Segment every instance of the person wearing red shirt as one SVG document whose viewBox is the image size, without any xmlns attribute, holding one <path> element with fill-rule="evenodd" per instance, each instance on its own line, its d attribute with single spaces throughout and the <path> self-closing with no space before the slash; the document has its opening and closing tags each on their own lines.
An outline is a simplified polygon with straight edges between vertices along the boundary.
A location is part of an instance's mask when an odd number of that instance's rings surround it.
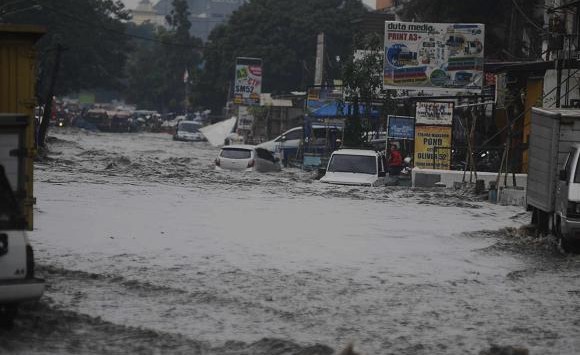
<svg viewBox="0 0 580 355">
<path fill-rule="evenodd" d="M 389 174 L 390 176 L 394 176 L 399 175 L 402 169 L 402 163 L 403 163 L 401 154 L 398 150 L 396 145 L 392 144 L 391 146 L 388 164 Z"/>
</svg>

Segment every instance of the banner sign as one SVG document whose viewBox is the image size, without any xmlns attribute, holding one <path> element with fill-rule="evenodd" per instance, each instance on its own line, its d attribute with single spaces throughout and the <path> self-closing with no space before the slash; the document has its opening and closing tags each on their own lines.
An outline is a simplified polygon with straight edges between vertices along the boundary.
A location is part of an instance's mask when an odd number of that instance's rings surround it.
<svg viewBox="0 0 580 355">
<path fill-rule="evenodd" d="M 413 117 L 403 116 L 398 116 L 388 115 L 388 138 L 401 139 L 408 139 L 413 140 L 415 136 L 415 120 Z"/>
<path fill-rule="evenodd" d="M 236 67 L 234 91 L 234 103 L 240 105 L 245 105 L 249 106 L 256 105 L 260 105 L 260 99 L 262 79 L 262 60 L 257 58 L 248 58 L 240 57 L 236 59 Z"/>
<path fill-rule="evenodd" d="M 426 169 L 449 170 L 451 165 L 451 157 L 452 127 L 438 126 L 415 126 L 415 144 L 414 163 L 415 167 Z"/>
<path fill-rule="evenodd" d="M 249 107 L 243 106 L 239 106 L 238 109 L 238 129 L 241 130 L 252 130 L 254 121 L 254 119 L 253 115 L 249 113 L 248 108 Z"/>
<path fill-rule="evenodd" d="M 385 53 L 383 85 L 384 89 L 421 89 L 472 92 L 480 93 L 483 85 L 484 43 L 484 24 L 454 24 L 386 21 L 384 48 Z"/>
<path fill-rule="evenodd" d="M 453 119 L 453 112 L 454 104 L 451 102 L 416 102 L 416 124 L 433 125 L 452 125 Z"/>
</svg>

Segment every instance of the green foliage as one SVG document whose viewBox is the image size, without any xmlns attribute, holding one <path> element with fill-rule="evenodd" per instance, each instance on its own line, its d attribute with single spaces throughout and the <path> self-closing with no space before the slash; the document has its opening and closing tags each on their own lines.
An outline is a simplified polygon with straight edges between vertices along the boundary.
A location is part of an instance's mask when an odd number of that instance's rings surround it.
<svg viewBox="0 0 580 355">
<path fill-rule="evenodd" d="M 382 38 L 377 35 L 370 35 L 357 41 L 359 50 L 356 57 L 351 56 L 344 66 L 342 76 L 346 101 L 352 103 L 352 112 L 347 112 L 348 116 L 346 120 L 344 136 L 344 145 L 350 147 L 361 147 L 366 140 L 365 137 L 366 132 L 372 130 L 370 122 L 370 112 L 372 105 L 381 99 L 382 79 L 382 65 L 383 61 L 382 50 Z M 364 108 L 365 112 L 359 112 L 359 104 Z"/>
<path fill-rule="evenodd" d="M 204 55 L 206 64 L 199 88 L 203 94 L 201 100 L 214 108 L 222 107 L 228 95 L 228 90 L 234 78 L 235 57 L 255 57 L 263 59 L 263 91 L 272 93 L 301 89 L 313 83 L 316 48 L 316 35 L 323 31 L 326 36 L 326 52 L 325 69 L 329 79 L 338 77 L 339 69 L 334 59 L 337 55 L 343 58 L 350 54 L 353 35 L 356 31 L 356 26 L 351 22 L 366 12 L 359 0 L 320 0 L 298 1 L 276 0 L 254 0 L 237 9 L 227 24 L 218 27 L 210 34 Z"/>
<path fill-rule="evenodd" d="M 537 59 L 541 51 L 541 32 L 526 19 L 514 6 L 511 0 L 421 0 L 411 0 L 403 6 L 399 14 L 403 21 L 411 21 L 452 23 L 456 22 L 469 23 L 482 23 L 486 25 L 485 42 L 486 46 L 485 50 L 487 58 L 512 60 L 529 56 Z M 534 20 L 536 25 L 542 25 L 544 0 L 517 0 L 520 8 L 528 18 Z M 532 39 L 532 48 L 524 48 L 521 40 L 523 28 L 527 28 Z"/>
<path fill-rule="evenodd" d="M 57 81 L 56 94 L 60 95 L 78 91 L 85 88 L 120 88 L 122 83 L 123 71 L 127 51 L 124 21 L 130 17 L 121 1 L 103 0 L 60 0 L 56 2 L 52 0 L 35 0 L 33 1 L 6 1 L 0 4 L 7 14 L 3 19 L 8 22 L 34 24 L 46 26 L 48 32 L 38 43 L 40 63 L 41 81 L 39 86 L 40 96 L 45 97 L 46 81 L 54 67 L 55 51 L 57 44 L 63 45 L 65 49 L 62 56 L 62 63 Z M 36 9 L 30 5 L 37 4 L 42 8 Z"/>
<path fill-rule="evenodd" d="M 163 111 L 183 112 L 186 98 L 186 89 L 183 76 L 186 69 L 189 74 L 189 82 L 195 82 L 199 76 L 198 67 L 201 60 L 200 49 L 202 45 L 201 40 L 190 36 L 189 31 L 191 24 L 188 18 L 189 13 L 186 0 L 173 0 L 174 9 L 167 18 L 170 29 L 154 28 L 146 24 L 137 27 L 134 31 L 146 31 L 145 25 L 151 30 L 151 35 L 154 41 L 140 41 L 135 43 L 135 49 L 131 55 L 127 66 L 128 86 L 126 92 L 126 97 L 129 102 L 137 104 L 140 108 L 155 109 Z M 191 95 L 197 95 L 194 91 Z"/>
</svg>

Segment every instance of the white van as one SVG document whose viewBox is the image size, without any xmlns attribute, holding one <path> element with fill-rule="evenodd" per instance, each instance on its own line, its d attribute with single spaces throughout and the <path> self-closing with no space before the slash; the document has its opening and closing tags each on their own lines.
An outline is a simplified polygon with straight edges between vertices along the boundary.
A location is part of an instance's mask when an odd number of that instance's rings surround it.
<svg viewBox="0 0 580 355">
<path fill-rule="evenodd" d="M 22 159 L 12 152 L 17 152 L 20 145 L 18 133 L 3 131 L 0 124 L 0 327 L 10 326 L 17 312 L 18 305 L 23 302 L 38 300 L 44 292 L 44 280 L 35 278 L 33 252 L 25 232 L 26 226 L 25 217 L 20 204 L 16 197 L 14 186 L 19 186 L 22 181 L 21 165 Z"/>
<path fill-rule="evenodd" d="M 199 122 L 191 121 L 180 121 L 176 127 L 176 131 L 173 137 L 174 140 L 183 141 L 204 141 L 206 140 L 203 134 L 198 130 L 203 126 Z"/>
<path fill-rule="evenodd" d="M 559 178 L 556 187 L 555 205 L 554 232 L 561 238 L 562 246 L 565 250 L 570 249 L 572 243 L 580 241 L 580 166 L 578 165 L 580 160 L 580 144 L 573 144 L 570 149 L 565 162 L 564 167 L 559 173 Z"/>
<path fill-rule="evenodd" d="M 15 316 L 20 303 L 39 299 L 44 292 L 44 280 L 35 278 L 33 252 L 26 235 L 27 223 L 24 208 L 26 207 L 24 198 L 27 194 L 26 185 L 27 181 L 26 176 L 27 164 L 32 164 L 30 156 L 18 153 L 25 150 L 27 141 L 26 128 L 29 121 L 26 116 L 18 115 L 0 114 L 0 327 L 10 326 Z"/>
<path fill-rule="evenodd" d="M 290 157 L 295 157 L 304 138 L 304 134 L 303 127 L 295 127 L 286 131 L 274 139 L 257 145 L 257 147 L 263 148 L 275 153 L 281 153 L 285 161 Z M 317 147 L 323 148 L 327 146 L 329 142 L 326 141 L 327 135 L 341 137 L 342 127 L 336 125 L 316 124 L 312 124 L 312 130 L 311 135 L 312 139 L 309 143 L 314 150 Z M 335 134 L 330 134 L 331 131 Z"/>
<path fill-rule="evenodd" d="M 386 171 L 385 168 L 385 162 L 382 155 L 372 150 L 346 149 L 341 149 L 332 153 L 325 174 L 319 181 L 325 183 L 345 185 L 380 186 L 385 184 Z"/>
</svg>

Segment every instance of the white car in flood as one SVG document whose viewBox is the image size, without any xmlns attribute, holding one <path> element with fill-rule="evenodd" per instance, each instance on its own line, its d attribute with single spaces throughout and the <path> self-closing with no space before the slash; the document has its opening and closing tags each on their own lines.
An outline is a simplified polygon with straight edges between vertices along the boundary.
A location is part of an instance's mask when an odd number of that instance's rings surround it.
<svg viewBox="0 0 580 355">
<path fill-rule="evenodd" d="M 204 141 L 206 140 L 203 134 L 198 130 L 203 126 L 199 122 L 191 121 L 180 121 L 176 127 L 176 131 L 173 137 L 174 140 L 183 141 Z"/>
<path fill-rule="evenodd" d="M 245 171 L 271 172 L 281 170 L 279 159 L 275 158 L 271 152 L 265 149 L 250 145 L 230 145 L 222 148 L 218 156 L 215 160 L 216 169 L 221 169 Z"/>
<path fill-rule="evenodd" d="M 324 183 L 346 185 L 373 186 L 384 185 L 386 173 L 384 161 L 382 155 L 372 150 L 344 149 L 333 152 L 329 161 L 325 175 L 319 180 Z"/>
</svg>

